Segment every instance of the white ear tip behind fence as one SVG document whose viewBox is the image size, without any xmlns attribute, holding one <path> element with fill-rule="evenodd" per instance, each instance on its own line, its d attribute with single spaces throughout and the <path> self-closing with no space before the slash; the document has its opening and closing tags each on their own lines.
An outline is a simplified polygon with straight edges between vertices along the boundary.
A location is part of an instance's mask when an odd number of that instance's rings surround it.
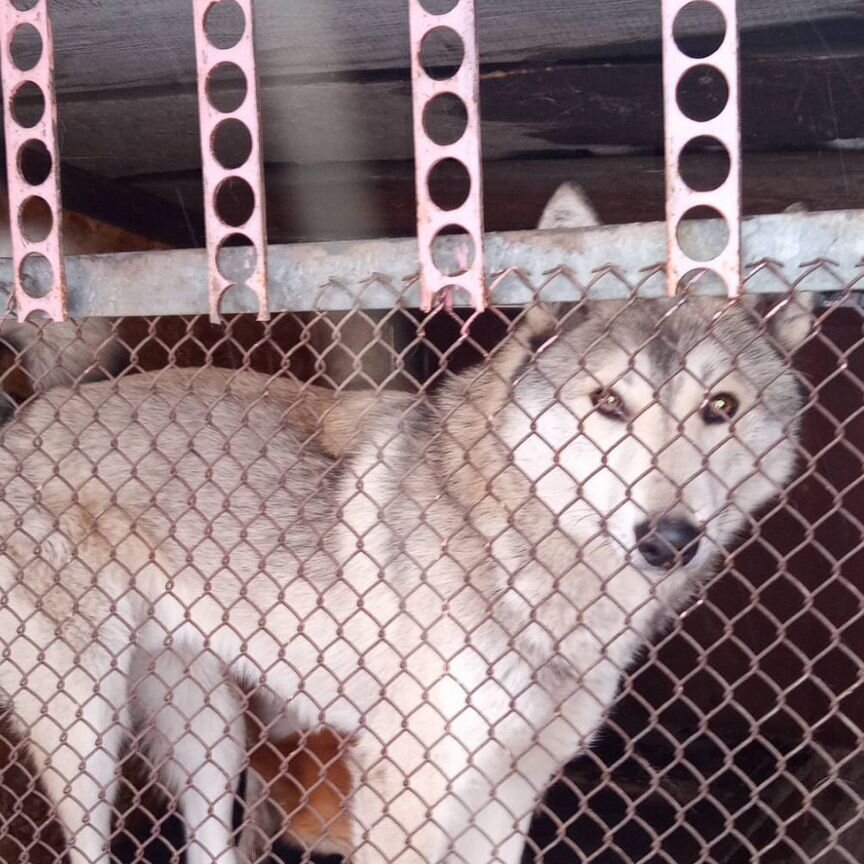
<svg viewBox="0 0 864 864">
<path fill-rule="evenodd" d="M 581 186 L 571 182 L 561 184 L 546 204 L 538 226 L 539 230 L 556 229 L 568 229 L 597 226 L 601 224 L 594 208 Z"/>
</svg>

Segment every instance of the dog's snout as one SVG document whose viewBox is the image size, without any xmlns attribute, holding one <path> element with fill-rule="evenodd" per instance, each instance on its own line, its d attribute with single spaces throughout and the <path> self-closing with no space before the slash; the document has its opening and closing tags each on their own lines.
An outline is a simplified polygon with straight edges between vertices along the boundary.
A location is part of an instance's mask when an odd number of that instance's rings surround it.
<svg viewBox="0 0 864 864">
<path fill-rule="evenodd" d="M 635 529 L 636 544 L 639 551 L 647 563 L 651 566 L 669 569 L 677 564 L 685 565 L 691 561 L 695 555 L 699 544 L 699 532 L 696 526 L 689 521 L 679 517 L 663 516 L 654 524 L 647 520 L 638 524 Z"/>
</svg>

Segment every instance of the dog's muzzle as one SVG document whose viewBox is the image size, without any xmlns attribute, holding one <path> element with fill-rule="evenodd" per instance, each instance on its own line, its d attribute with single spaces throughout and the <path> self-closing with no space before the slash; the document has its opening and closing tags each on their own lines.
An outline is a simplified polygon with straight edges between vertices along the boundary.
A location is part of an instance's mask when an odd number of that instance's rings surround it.
<svg viewBox="0 0 864 864">
<path fill-rule="evenodd" d="M 649 566 L 666 569 L 688 564 L 695 556 L 699 543 L 699 530 L 694 524 L 683 518 L 671 516 L 663 516 L 655 523 L 647 519 L 635 527 L 636 547 Z"/>
</svg>

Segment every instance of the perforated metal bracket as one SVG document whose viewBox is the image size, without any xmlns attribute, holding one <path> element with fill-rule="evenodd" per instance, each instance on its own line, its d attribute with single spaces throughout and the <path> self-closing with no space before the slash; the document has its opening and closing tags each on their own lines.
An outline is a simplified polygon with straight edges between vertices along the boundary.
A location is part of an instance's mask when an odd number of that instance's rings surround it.
<svg viewBox="0 0 864 864">
<path fill-rule="evenodd" d="M 689 282 L 707 273 L 714 272 L 723 280 L 728 296 L 738 296 L 742 282 L 740 210 L 740 135 L 738 34 L 736 0 L 662 0 L 663 72 L 665 123 L 666 204 L 668 250 L 667 281 L 668 292 L 672 297 Z M 722 183 L 709 191 L 697 191 L 687 184 L 681 173 L 681 156 L 689 142 L 708 136 L 727 151 L 729 171 Z M 715 7 L 725 22 L 725 32 L 719 45 L 713 53 L 695 56 L 685 53 L 676 39 L 676 23 L 683 12 L 696 7 Z M 691 246 L 686 252 L 681 241 L 687 230 L 682 223 L 695 207 L 711 207 L 725 220 L 728 238 L 724 248 L 707 250 L 705 259 Z M 718 73 L 725 79 L 726 99 L 720 110 L 712 116 L 711 109 L 687 116 L 680 103 L 681 87 L 688 82 L 698 86 L 700 77 L 719 81 Z"/>
<path fill-rule="evenodd" d="M 220 304 L 226 291 L 243 283 L 257 298 L 259 320 L 267 320 L 269 316 L 267 293 L 267 241 L 257 77 L 254 50 L 254 22 L 252 0 L 229 0 L 243 12 L 242 32 L 233 40 L 215 42 L 208 30 L 208 16 L 225 0 L 194 0 L 199 113 L 202 148 L 205 223 L 208 249 L 210 318 L 214 323 L 220 322 Z M 248 152 L 242 164 L 221 159 L 219 140 L 239 131 L 247 142 Z M 245 83 L 245 91 L 233 102 L 226 99 L 216 80 L 222 73 Z M 243 199 L 246 215 L 230 225 L 220 207 L 230 197 Z M 237 267 L 237 256 L 223 255 L 223 250 L 232 245 L 246 246 L 245 266 Z"/>
<path fill-rule="evenodd" d="M 475 0 L 459 0 L 449 11 L 439 14 L 429 13 L 420 0 L 409 0 L 410 20 L 417 214 L 422 309 L 429 312 L 436 297 L 452 305 L 452 291 L 458 288 L 467 292 L 476 311 L 485 308 L 487 297 L 484 274 L 482 186 L 479 110 L 479 72 Z M 452 159 L 465 170 L 469 186 L 466 199 L 454 209 L 443 209 L 434 199 L 429 185 L 435 171 L 446 161 L 452 165 Z M 455 140 L 433 138 L 427 125 L 430 110 L 442 99 L 459 100 L 464 112 L 464 128 Z M 443 36 L 461 46 L 461 63 L 451 76 L 447 70 L 442 78 L 424 57 L 430 41 Z M 464 244 L 458 267 L 448 269 L 436 255 L 436 240 L 441 233 L 462 233 Z"/>
<path fill-rule="evenodd" d="M 9 0 L 2 3 L 2 77 L 5 102 L 4 121 L 12 251 L 14 268 L 14 293 L 17 316 L 21 320 L 38 311 L 57 321 L 67 318 L 67 293 L 65 269 L 62 253 L 62 212 L 60 198 L 56 103 L 54 88 L 54 61 L 53 40 L 47 0 L 37 0 L 30 9 L 20 10 Z M 33 46 L 38 46 L 38 56 L 34 57 Z"/>
</svg>

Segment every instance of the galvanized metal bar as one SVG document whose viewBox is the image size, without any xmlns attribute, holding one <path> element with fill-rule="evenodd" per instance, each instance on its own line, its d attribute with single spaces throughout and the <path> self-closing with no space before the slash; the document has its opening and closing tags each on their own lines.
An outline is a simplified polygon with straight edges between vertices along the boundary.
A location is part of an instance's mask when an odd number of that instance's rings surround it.
<svg viewBox="0 0 864 864">
<path fill-rule="evenodd" d="M 740 182 L 740 138 L 738 33 L 736 0 L 705 0 L 705 5 L 715 7 L 725 20 L 725 34 L 717 50 L 707 56 L 691 57 L 682 51 L 675 37 L 675 22 L 682 10 L 693 5 L 691 0 L 662 0 L 663 84 L 664 88 L 666 181 L 666 209 L 668 253 L 667 285 L 669 294 L 673 295 L 696 274 L 713 270 L 724 282 L 729 296 L 737 296 L 742 282 L 740 224 L 741 201 Z M 709 192 L 692 190 L 681 175 L 680 164 L 681 155 L 688 143 L 699 136 L 711 136 L 726 148 L 729 159 L 729 172 L 724 182 Z M 697 120 L 687 116 L 679 102 L 678 89 L 683 77 L 698 67 L 709 67 L 723 75 L 728 91 L 725 107 L 710 120 Z M 709 249 L 719 252 L 706 260 L 698 260 L 682 248 L 679 227 L 689 210 L 706 205 L 719 212 L 726 221 L 728 236 L 726 243 L 719 242 Z"/>
<path fill-rule="evenodd" d="M 422 309 L 428 311 L 437 296 L 451 306 L 455 289 L 465 290 L 476 310 L 485 309 L 486 293 L 484 274 L 482 184 L 479 108 L 479 64 L 475 0 L 459 0 L 452 9 L 442 14 L 433 14 L 426 10 L 421 0 L 409 0 L 410 18 L 413 112 L 418 234 Z M 426 111 L 434 99 L 448 94 L 462 101 L 467 118 L 463 134 L 451 144 L 433 141 L 426 127 Z M 435 167 L 446 159 L 455 160 L 465 168 L 470 186 L 465 201 L 455 210 L 443 210 L 434 200 L 430 190 L 430 178 Z M 434 78 L 424 66 L 421 53 L 424 41 L 437 32 L 460 38 L 462 46 L 462 59 L 457 72 L 445 79 Z M 470 243 L 459 262 L 441 262 L 434 253 L 435 238 L 447 227 L 463 231 Z"/>
<path fill-rule="evenodd" d="M 551 301 L 573 301 L 588 296 L 596 298 L 656 297 L 665 295 L 664 259 L 667 233 L 663 222 L 560 231 L 534 231 L 488 234 L 486 240 L 489 273 L 506 274 L 495 279 L 491 294 L 497 304 L 526 304 L 538 296 Z M 271 311 L 386 309 L 397 305 L 416 308 L 420 303 L 415 242 L 409 239 L 279 245 L 270 248 Z M 747 218 L 742 225 L 742 243 L 748 268 L 747 293 L 784 292 L 794 283 L 802 291 L 834 292 L 864 276 L 864 210 L 793 213 Z M 66 260 L 70 288 L 69 307 L 72 317 L 139 315 L 206 314 L 209 310 L 207 255 L 202 249 L 70 257 Z M 693 223 L 697 242 L 713 242 L 722 227 L 716 219 Z M 442 244 L 441 253 L 447 261 L 456 262 L 462 253 L 455 239 Z M 255 312 L 255 307 L 229 295 L 224 312 Z M 0 258 L 0 284 L 12 282 L 12 261 Z M 702 291 L 710 286 L 697 283 L 693 290 Z M 764 260 L 780 264 L 759 265 Z"/>
<path fill-rule="evenodd" d="M 53 39 L 47 0 L 38 0 L 30 9 L 19 9 L 9 0 L 5 0 L 0 7 L 0 20 L 3 36 L 0 51 L 4 97 L 4 123 L 10 215 L 10 229 L 14 268 L 15 310 L 20 321 L 39 311 L 57 322 L 67 317 L 67 290 L 62 248 L 62 212 L 60 196 L 56 101 L 54 87 L 54 58 Z M 41 52 L 32 68 L 19 68 L 15 61 L 14 46 L 16 38 L 29 34 L 41 40 Z M 23 116 L 18 96 L 28 96 L 34 105 L 35 87 L 43 99 L 41 116 Z M 32 162 L 39 167 L 26 168 Z"/>
<path fill-rule="evenodd" d="M 257 78 L 254 50 L 254 28 L 252 0 L 234 0 L 244 15 L 243 31 L 231 47 L 217 47 L 208 33 L 207 17 L 218 4 L 215 0 L 194 0 L 196 54 L 197 58 L 199 119 L 201 136 L 205 218 L 209 272 L 209 308 L 211 321 L 218 323 L 220 319 L 220 306 L 227 291 L 240 283 L 237 272 L 245 274 L 242 283 L 256 296 L 258 319 L 268 320 L 266 215 L 265 208 Z M 240 105 L 224 111 L 214 103 L 209 84 L 219 67 L 242 73 L 246 83 L 246 94 Z M 224 165 L 218 159 L 215 147 L 217 136 L 228 123 L 238 124 L 247 131 L 252 143 L 243 165 Z M 236 184 L 252 198 L 248 219 L 237 225 L 228 225 L 219 210 L 219 193 L 227 184 Z M 226 243 L 238 240 L 245 245 L 246 266 L 237 271 L 225 265 L 232 253 L 225 254 Z"/>
</svg>

